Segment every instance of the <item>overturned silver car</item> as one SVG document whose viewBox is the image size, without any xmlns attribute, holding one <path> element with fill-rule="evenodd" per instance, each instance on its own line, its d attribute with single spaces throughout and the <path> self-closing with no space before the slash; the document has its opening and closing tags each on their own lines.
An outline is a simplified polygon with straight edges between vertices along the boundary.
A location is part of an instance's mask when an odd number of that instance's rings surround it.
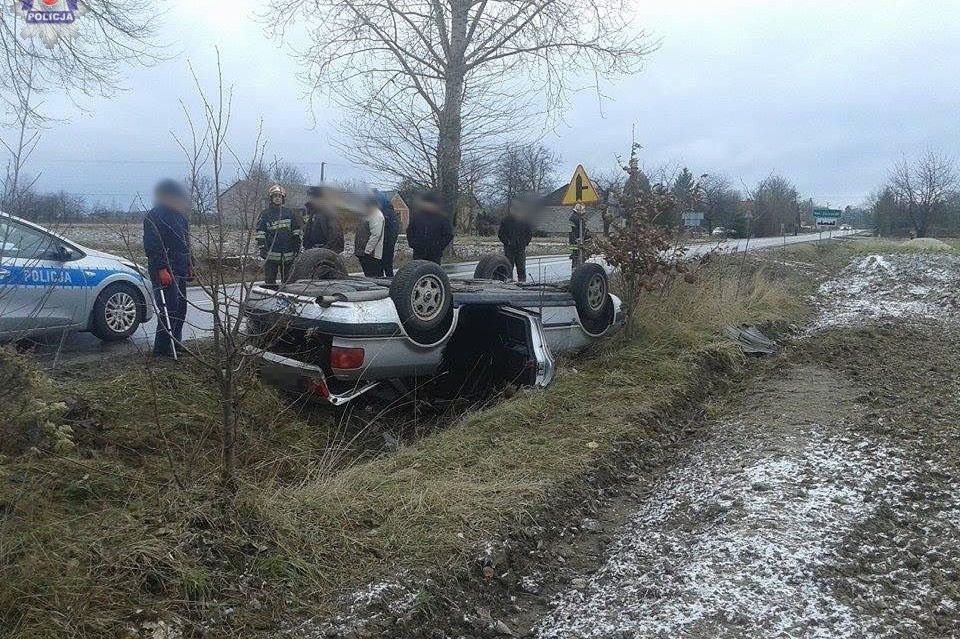
<svg viewBox="0 0 960 639">
<path fill-rule="evenodd" d="M 601 266 L 589 263 L 578 268 L 566 285 L 520 284 L 503 281 L 510 265 L 500 256 L 490 256 L 479 263 L 474 279 L 450 280 L 440 265 L 416 260 L 403 266 L 392 279 L 347 277 L 338 256 L 321 248 L 303 252 L 294 268 L 292 281 L 275 289 L 255 285 L 244 306 L 249 343 L 248 352 L 257 356 L 261 373 L 265 380 L 296 393 L 306 393 L 334 405 L 342 405 L 374 389 L 401 394 L 428 387 L 462 393 L 500 383 L 544 387 L 551 383 L 555 372 L 554 354 L 579 350 L 618 331 L 623 326 L 620 299 L 609 293 L 607 275 Z"/>
</svg>

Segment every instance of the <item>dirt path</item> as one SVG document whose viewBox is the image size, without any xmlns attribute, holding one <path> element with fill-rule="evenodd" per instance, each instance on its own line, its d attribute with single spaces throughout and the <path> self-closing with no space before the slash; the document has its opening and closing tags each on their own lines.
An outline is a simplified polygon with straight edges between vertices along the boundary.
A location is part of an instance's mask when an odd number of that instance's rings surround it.
<svg viewBox="0 0 960 639">
<path fill-rule="evenodd" d="M 657 479 L 649 493 L 631 504 L 617 503 L 618 510 L 633 505 L 634 511 L 616 532 L 603 565 L 585 581 L 561 593 L 535 628 L 538 637 L 797 637 L 926 636 L 935 628 L 960 630 L 953 569 L 933 570 L 960 558 L 954 545 L 960 520 L 956 499 L 960 489 L 949 473 L 939 474 L 953 462 L 918 442 L 896 440 L 869 431 L 867 407 L 859 401 L 864 391 L 826 368 L 800 364 L 755 388 L 734 413 L 714 424 Z"/>
</svg>

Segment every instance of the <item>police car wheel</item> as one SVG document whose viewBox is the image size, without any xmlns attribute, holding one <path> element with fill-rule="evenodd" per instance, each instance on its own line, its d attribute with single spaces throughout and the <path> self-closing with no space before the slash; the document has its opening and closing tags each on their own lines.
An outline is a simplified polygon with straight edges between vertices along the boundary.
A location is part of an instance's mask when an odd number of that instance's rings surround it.
<svg viewBox="0 0 960 639">
<path fill-rule="evenodd" d="M 119 341 L 129 338 L 135 331 L 141 322 L 142 317 L 140 296 L 137 290 L 131 285 L 124 283 L 115 283 L 110 285 L 101 292 L 94 305 L 91 325 L 93 334 L 103 341 Z"/>
</svg>

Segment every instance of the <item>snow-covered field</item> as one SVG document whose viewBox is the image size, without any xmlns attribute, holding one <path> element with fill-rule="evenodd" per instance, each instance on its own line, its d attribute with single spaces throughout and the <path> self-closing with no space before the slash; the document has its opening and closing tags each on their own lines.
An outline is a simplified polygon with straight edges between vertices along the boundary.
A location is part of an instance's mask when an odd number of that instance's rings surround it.
<svg viewBox="0 0 960 639">
<path fill-rule="evenodd" d="M 814 301 L 819 313 L 809 329 L 813 332 L 827 328 L 859 325 L 864 322 L 897 319 L 932 321 L 954 321 L 960 312 L 960 256 L 950 253 L 919 253 L 915 254 L 871 255 L 856 259 L 836 277 L 821 284 Z"/>
</svg>

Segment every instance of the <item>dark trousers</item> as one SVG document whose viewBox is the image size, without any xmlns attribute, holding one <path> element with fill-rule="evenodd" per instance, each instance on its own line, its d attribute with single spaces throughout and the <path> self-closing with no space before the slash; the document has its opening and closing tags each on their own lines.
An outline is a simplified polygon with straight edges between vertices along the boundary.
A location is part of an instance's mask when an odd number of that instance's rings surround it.
<svg viewBox="0 0 960 639">
<path fill-rule="evenodd" d="M 394 261 L 395 247 L 397 242 L 398 234 L 396 231 L 387 230 L 385 232 L 382 259 L 383 270 L 386 277 L 394 277 L 393 265 Z"/>
<path fill-rule="evenodd" d="M 157 282 L 153 282 L 154 288 L 154 295 L 158 310 L 157 323 L 153 352 L 158 355 L 172 355 L 171 337 L 175 342 L 178 348 L 182 340 L 182 332 L 187 311 L 186 288 L 186 277 L 179 275 L 175 275 L 173 284 L 162 289 Z M 170 331 L 167 330 L 167 320 L 169 316 Z M 161 298 L 160 291 L 164 292 Z"/>
<path fill-rule="evenodd" d="M 378 259 L 367 255 L 357 256 L 363 272 L 366 277 L 382 277 L 384 268 L 382 259 Z"/>
<path fill-rule="evenodd" d="M 265 283 L 269 285 L 276 285 L 278 276 L 280 279 L 280 283 L 285 283 L 291 269 L 292 264 L 292 260 L 288 261 L 282 261 L 268 260 L 264 262 L 265 279 Z"/>
<path fill-rule="evenodd" d="M 517 280 L 520 282 L 526 282 L 526 247 L 505 249 L 504 254 L 516 270 L 517 274 Z"/>
<path fill-rule="evenodd" d="M 413 256 L 413 260 L 423 260 L 435 262 L 437 264 L 442 264 L 442 253 L 438 254 L 428 254 L 421 252 L 414 251 Z"/>
</svg>

